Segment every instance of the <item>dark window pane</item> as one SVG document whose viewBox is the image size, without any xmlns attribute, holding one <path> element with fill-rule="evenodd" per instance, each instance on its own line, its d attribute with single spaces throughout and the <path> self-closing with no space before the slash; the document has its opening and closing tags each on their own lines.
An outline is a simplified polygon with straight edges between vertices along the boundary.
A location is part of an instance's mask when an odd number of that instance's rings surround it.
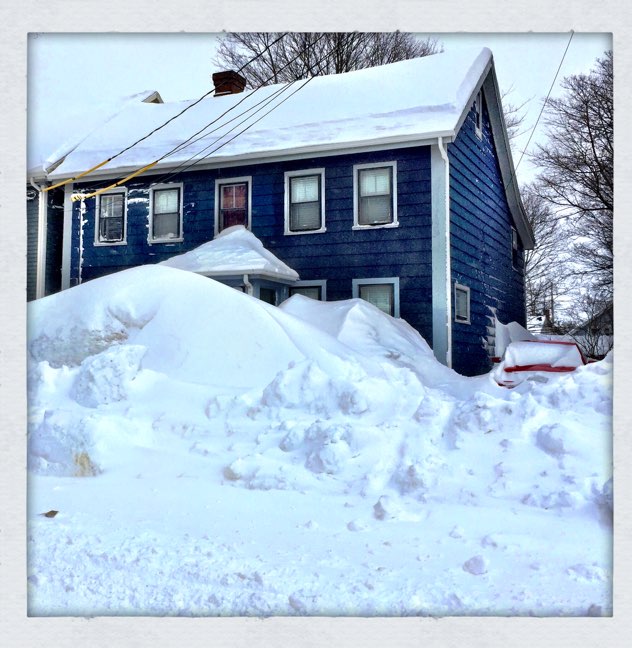
<svg viewBox="0 0 632 648">
<path fill-rule="evenodd" d="M 456 288 L 455 295 L 455 319 L 458 321 L 469 321 L 469 295 L 468 291 Z"/>
<path fill-rule="evenodd" d="M 220 185 L 220 190 L 219 231 L 237 225 L 248 226 L 248 183 L 239 183 Z"/>
<path fill-rule="evenodd" d="M 122 193 L 104 195 L 100 197 L 99 210 L 99 242 L 113 242 L 122 241 L 124 237 L 124 217 L 125 195 Z"/>
<path fill-rule="evenodd" d="M 155 214 L 153 221 L 153 237 L 156 239 L 180 238 L 179 225 L 179 214 Z"/>
<path fill-rule="evenodd" d="M 276 305 L 276 291 L 271 288 L 260 287 L 260 300 L 273 305 Z"/>
<path fill-rule="evenodd" d="M 319 202 L 311 203 L 306 203 L 291 204 L 290 223 L 290 231 L 303 231 L 316 230 L 321 228 L 321 207 Z"/>
</svg>

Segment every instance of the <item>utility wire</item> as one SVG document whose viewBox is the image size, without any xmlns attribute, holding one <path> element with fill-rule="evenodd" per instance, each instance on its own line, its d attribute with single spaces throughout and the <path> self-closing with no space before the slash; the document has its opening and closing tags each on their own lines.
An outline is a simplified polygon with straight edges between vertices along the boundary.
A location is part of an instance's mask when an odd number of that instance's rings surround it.
<svg viewBox="0 0 632 648">
<path fill-rule="evenodd" d="M 253 92 L 224 113 L 221 116 L 210 122 L 196 133 L 159 158 L 112 184 L 97 190 L 89 194 L 77 194 L 72 197 L 72 201 L 84 200 L 95 196 L 120 186 L 132 178 L 137 176 L 153 167 L 165 158 L 190 145 L 192 139 L 198 134 L 204 131 L 211 125 L 215 123 L 247 98 L 253 96 Z M 267 112 L 233 137 L 226 141 L 206 155 L 187 167 L 191 167 L 201 160 L 208 158 L 211 154 L 222 148 L 233 140 L 238 136 L 253 126 L 305 86 L 310 81 L 315 77 L 310 77 L 305 83 Z M 280 95 L 288 90 L 295 82 L 293 82 L 282 87 L 271 96 L 264 99 L 227 122 L 216 128 L 213 132 L 251 111 L 257 106 L 263 103 L 267 105 Z M 304 53 L 300 51 L 297 56 L 286 64 L 281 70 L 285 69 L 300 57 Z M 200 151 L 179 166 L 178 169 L 198 156 Z M 224 136 L 249 119 L 250 118 L 246 118 L 222 136 Z M 221 136 L 202 150 L 206 150 L 221 139 Z M 331 52 L 329 52 L 320 59 L 323 60 Z M 174 171 L 166 177 L 173 177 Z M 259 90 L 262 86 L 259 86 L 255 91 Z M 260 112 L 261 108 L 253 114 Z M 201 136 L 197 141 L 206 136 Z M 311 66 L 307 65 L 311 72 Z M 324 34 L 318 39 L 323 38 Z"/>
<path fill-rule="evenodd" d="M 215 86 L 181 111 L 148 133 L 114 155 L 89 169 L 71 178 L 46 188 L 42 190 L 46 192 L 72 182 L 89 174 L 103 166 L 121 155 L 163 128 L 167 125 L 198 104 L 215 91 Z M 237 72 L 241 72 L 249 65 L 262 56 L 274 45 L 287 35 L 288 32 L 284 32 L 281 36 L 268 45 L 260 52 L 242 66 Z"/>
<path fill-rule="evenodd" d="M 232 119 L 196 139 L 195 138 L 221 119 L 227 114 L 236 108 L 247 99 L 252 98 L 254 94 L 281 72 L 291 65 L 305 53 L 301 51 L 292 59 L 276 71 L 273 75 L 268 78 L 251 93 L 247 95 L 230 108 L 207 124 L 171 150 L 162 156 L 159 161 L 160 161 L 173 154 L 188 147 L 189 143 L 193 144 L 232 122 L 253 109 L 262 103 L 269 101 L 270 97 L 266 98 L 249 108 Z M 325 37 L 325 33 L 314 41 L 313 46 L 320 40 Z M 283 92 L 289 87 L 285 85 L 278 91 L 274 93 Z M 311 66 L 307 63 L 306 65 L 313 74 Z"/>
<path fill-rule="evenodd" d="M 552 91 L 564 61 L 572 40 L 574 33 L 571 29 L 570 37 L 552 82 L 537 119 L 526 144 L 524 148 L 517 164 L 516 165 L 515 170 L 516 172 L 528 148 L 534 134 Z"/>
<path fill-rule="evenodd" d="M 198 157 L 199 153 L 203 152 L 212 146 L 229 133 L 227 133 L 210 144 L 204 149 L 193 156 L 179 166 L 170 174 L 160 181 L 165 181 L 193 167 L 201 161 L 207 158 L 231 142 L 260 121 L 271 112 L 276 109 L 295 94 L 304 88 L 304 87 L 316 77 L 309 77 L 303 84 L 261 116 L 229 139 L 222 143 L 202 157 Z M 295 81 L 285 87 L 285 90 L 289 89 L 296 81 Z M 244 123 L 247 119 L 239 123 L 238 126 Z M 194 160 L 192 164 L 186 164 Z"/>
<path fill-rule="evenodd" d="M 249 129 L 291 97 L 308 84 L 315 77 L 310 77 L 297 89 L 257 119 L 243 129 L 211 151 L 205 156 L 196 160 L 183 171 L 193 166 L 201 160 L 205 159 L 213 153 L 227 145 L 237 137 Z M 132 178 L 137 176 L 156 165 L 163 158 L 160 158 L 142 168 L 135 171 L 124 178 L 110 185 L 97 190 L 88 194 L 76 194 L 72 196 L 71 201 L 85 200 L 120 186 Z M 227 132 L 230 132 L 250 118 L 246 118 Z M 289 89 L 295 82 L 293 82 L 282 89 L 283 92 Z M 222 138 L 220 137 L 208 146 L 211 146 Z M 194 155 L 189 161 L 196 157 Z M 261 112 L 260 108 L 257 112 Z M 167 177 L 172 177 L 173 175 Z"/>
</svg>

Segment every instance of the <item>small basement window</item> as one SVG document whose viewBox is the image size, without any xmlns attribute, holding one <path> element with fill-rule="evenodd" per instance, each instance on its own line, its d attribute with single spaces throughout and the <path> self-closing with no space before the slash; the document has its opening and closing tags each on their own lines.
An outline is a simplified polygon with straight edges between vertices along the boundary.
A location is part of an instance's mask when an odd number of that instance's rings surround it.
<svg viewBox="0 0 632 648">
<path fill-rule="evenodd" d="M 290 297 L 294 295 L 298 294 L 320 301 L 326 301 L 326 284 L 325 280 L 310 282 L 307 281 L 298 283 L 290 287 L 289 292 Z"/>
<path fill-rule="evenodd" d="M 238 225 L 242 225 L 248 229 L 250 228 L 251 177 L 244 177 L 242 178 L 222 179 L 216 181 L 215 207 L 216 215 L 216 234 L 227 228 Z"/>
<path fill-rule="evenodd" d="M 166 242 L 182 240 L 182 185 L 174 186 L 170 185 L 153 188 L 151 194 L 151 216 L 150 239 L 153 242 Z"/>
<path fill-rule="evenodd" d="M 125 243 L 125 237 L 126 194 L 125 191 L 103 193 L 99 197 L 97 207 L 96 244 L 104 244 Z"/>
<path fill-rule="evenodd" d="M 277 305 L 277 292 L 275 289 L 267 287 L 260 287 L 259 292 L 259 299 L 262 301 L 272 305 Z"/>
<path fill-rule="evenodd" d="M 285 174 L 286 187 L 285 194 L 285 234 L 325 232 L 324 211 L 324 169 L 316 169 L 311 171 L 289 172 Z"/>
<path fill-rule="evenodd" d="M 388 278 L 384 279 L 357 279 L 352 281 L 353 297 L 362 299 L 372 304 L 387 314 L 395 317 L 399 317 L 399 278 Z"/>
<path fill-rule="evenodd" d="M 466 324 L 470 324 L 470 288 L 459 284 L 455 284 L 455 321 Z"/>
<path fill-rule="evenodd" d="M 396 183 L 396 162 L 386 164 L 360 165 L 354 166 L 354 180 L 355 184 L 354 199 L 354 228 L 366 228 L 378 226 L 397 226 Z"/>
</svg>

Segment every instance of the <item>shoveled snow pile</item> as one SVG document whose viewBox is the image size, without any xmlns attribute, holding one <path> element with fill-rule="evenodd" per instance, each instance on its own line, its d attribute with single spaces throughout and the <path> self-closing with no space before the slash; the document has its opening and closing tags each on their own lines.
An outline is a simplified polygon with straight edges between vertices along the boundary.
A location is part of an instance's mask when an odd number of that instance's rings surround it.
<svg viewBox="0 0 632 648">
<path fill-rule="evenodd" d="M 408 325 L 359 300 L 322 304 L 297 295 L 277 309 L 214 281 L 174 268 L 151 266 L 114 274 L 31 304 L 29 314 L 29 613 L 33 615 L 611 615 L 612 472 L 611 455 L 611 357 L 569 373 L 528 380 L 512 391 L 498 387 L 489 375 L 467 379 L 438 364 L 425 341 Z"/>
</svg>

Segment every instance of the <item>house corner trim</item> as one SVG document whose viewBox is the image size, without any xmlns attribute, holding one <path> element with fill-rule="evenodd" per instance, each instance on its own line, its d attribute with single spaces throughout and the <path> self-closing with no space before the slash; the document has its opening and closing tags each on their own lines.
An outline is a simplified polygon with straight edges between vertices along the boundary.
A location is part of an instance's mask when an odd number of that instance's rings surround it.
<svg viewBox="0 0 632 648">
<path fill-rule="evenodd" d="M 65 186 L 64 191 L 63 231 L 62 258 L 61 281 L 61 290 L 69 289 L 70 285 L 71 270 L 72 230 L 72 218 L 73 208 L 72 197 L 74 185 L 70 183 Z"/>
<path fill-rule="evenodd" d="M 431 147 L 431 179 L 432 249 L 432 346 L 435 357 L 443 364 L 451 368 L 452 362 L 451 293 L 450 221 L 449 172 L 450 174 L 449 160 L 443 139 L 441 137 Z"/>
</svg>

